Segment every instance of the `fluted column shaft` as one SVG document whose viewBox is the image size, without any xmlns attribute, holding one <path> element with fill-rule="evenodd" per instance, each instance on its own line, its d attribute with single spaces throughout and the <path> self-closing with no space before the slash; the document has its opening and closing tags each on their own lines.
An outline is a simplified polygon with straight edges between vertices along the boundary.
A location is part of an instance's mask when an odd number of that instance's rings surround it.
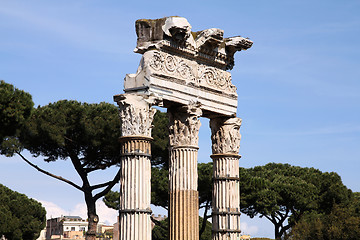
<svg viewBox="0 0 360 240">
<path fill-rule="evenodd" d="M 155 103 L 155 99 L 140 95 L 132 94 L 122 94 L 114 97 L 119 106 L 121 126 L 121 136 L 119 140 L 121 142 L 120 177 L 120 191 L 119 214 L 119 240 L 151 240 L 151 210 L 150 206 L 151 198 L 151 165 L 150 161 L 151 155 L 151 128 L 152 120 L 156 110 L 150 107 Z"/>
<path fill-rule="evenodd" d="M 213 160 L 213 186 L 212 209 L 212 240 L 236 240 L 240 239 L 240 206 L 239 171 L 239 161 L 240 155 L 238 155 L 240 144 L 240 134 L 239 130 L 241 123 L 241 119 L 237 118 L 216 118 L 210 120 L 210 125 L 212 132 L 212 145 L 213 155 L 210 156 Z"/>
<path fill-rule="evenodd" d="M 150 144 L 151 138 L 146 138 L 142 136 L 121 137 L 120 140 L 122 143 L 120 166 L 121 170 L 120 175 L 120 197 L 119 220 L 119 229 L 120 235 L 119 240 L 130 240 L 151 239 L 151 222 L 150 217 L 151 211 L 150 207 L 151 195 L 151 185 L 150 181 L 151 177 L 151 169 L 150 158 L 151 154 L 150 150 L 151 148 Z"/>
<path fill-rule="evenodd" d="M 199 240 L 198 197 L 197 184 L 198 180 L 197 167 L 198 143 L 198 133 L 200 126 L 200 122 L 198 118 L 201 114 L 201 110 L 195 105 L 183 106 L 185 107 L 170 108 L 168 111 L 170 123 L 169 132 L 170 130 L 170 151 L 169 174 L 169 232 L 170 240 Z"/>
</svg>

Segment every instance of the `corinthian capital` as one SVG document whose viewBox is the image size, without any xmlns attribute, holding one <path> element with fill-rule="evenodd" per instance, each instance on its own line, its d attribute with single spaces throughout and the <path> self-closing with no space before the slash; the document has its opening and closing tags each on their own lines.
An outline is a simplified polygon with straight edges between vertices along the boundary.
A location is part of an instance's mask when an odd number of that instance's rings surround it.
<svg viewBox="0 0 360 240">
<path fill-rule="evenodd" d="M 135 136 L 133 135 L 151 137 L 151 134 L 153 117 L 156 111 L 157 110 L 150 107 L 156 105 L 159 99 L 153 96 L 133 94 L 122 94 L 114 96 L 114 99 L 117 103 L 119 107 L 119 112 L 121 125 L 120 129 L 121 133 L 121 136 Z"/>
<path fill-rule="evenodd" d="M 210 120 L 210 126 L 212 134 L 211 138 L 212 140 L 212 148 L 213 154 L 227 153 L 238 154 L 240 146 L 240 142 L 241 136 L 240 132 L 241 120 L 240 118 L 215 118 Z"/>
<path fill-rule="evenodd" d="M 198 135 L 199 129 L 201 125 L 199 118 L 202 114 L 202 112 L 198 103 L 192 103 L 186 106 L 178 107 L 168 109 L 169 120 L 170 122 L 169 130 L 170 146 L 198 146 Z"/>
</svg>

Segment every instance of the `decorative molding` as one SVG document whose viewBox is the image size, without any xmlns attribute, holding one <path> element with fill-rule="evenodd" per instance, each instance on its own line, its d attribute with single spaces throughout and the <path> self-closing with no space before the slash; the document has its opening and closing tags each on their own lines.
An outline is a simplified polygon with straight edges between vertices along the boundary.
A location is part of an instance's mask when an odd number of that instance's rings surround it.
<svg viewBox="0 0 360 240">
<path fill-rule="evenodd" d="M 169 132 L 170 144 L 172 147 L 181 146 L 198 146 L 198 135 L 201 124 L 199 118 L 202 114 L 200 107 L 197 103 L 192 103 L 186 106 L 178 107 L 168 109 L 169 121 L 170 119 Z"/>
<path fill-rule="evenodd" d="M 238 154 L 240 146 L 241 134 L 240 135 L 241 118 L 215 118 L 210 120 L 210 126 L 212 134 L 211 138 L 212 140 L 212 150 L 213 154 L 229 153 Z"/>
<path fill-rule="evenodd" d="M 151 134 L 153 117 L 157 110 L 150 107 L 157 104 L 160 99 L 154 96 L 131 94 L 122 94 L 114 97 L 114 100 L 118 103 L 119 109 L 120 122 L 121 122 L 120 126 L 121 136 L 132 136 L 134 135 L 151 137 Z"/>
<path fill-rule="evenodd" d="M 153 52 L 149 60 L 149 65 L 152 70 L 156 72 L 155 74 L 164 74 L 172 77 L 181 79 L 186 81 L 187 83 L 190 82 L 194 83 L 198 86 L 195 75 L 196 75 L 192 66 L 190 66 L 194 64 L 182 58 L 166 53 L 157 51 L 153 51 Z"/>
<path fill-rule="evenodd" d="M 157 19 L 140 19 L 136 21 L 137 45 L 134 51 L 141 54 L 154 49 L 161 49 L 166 48 L 173 52 L 181 52 L 181 55 L 188 55 L 189 57 L 196 58 L 200 56 L 208 59 L 207 63 L 213 65 L 221 64 L 223 69 L 231 69 L 234 64 L 234 60 L 233 56 L 236 51 L 246 50 L 252 46 L 253 42 L 247 38 L 237 37 L 223 38 L 224 31 L 217 28 L 211 28 L 196 32 L 191 31 L 192 27 L 185 18 L 176 16 Z"/>
<path fill-rule="evenodd" d="M 147 61 L 148 61 L 152 74 L 160 75 L 159 74 L 173 78 L 184 80 L 187 84 L 191 84 L 197 86 L 201 86 L 232 94 L 236 94 L 236 87 L 232 84 L 231 79 L 231 75 L 230 73 L 219 68 L 217 68 L 198 63 L 194 61 L 167 53 L 158 51 L 151 51 L 150 57 L 147 53 L 144 57 L 149 59 L 145 59 L 145 65 Z"/>
<path fill-rule="evenodd" d="M 224 31 L 220 29 L 216 28 L 210 28 L 212 29 L 208 29 L 198 32 L 195 40 L 197 45 L 198 50 L 201 50 L 209 53 L 210 54 L 214 55 L 216 54 L 216 50 L 220 45 L 223 41 L 223 37 Z"/>
<path fill-rule="evenodd" d="M 204 66 L 205 65 L 199 65 L 198 67 L 199 81 L 202 85 L 212 87 L 219 90 L 224 91 L 231 93 L 236 93 L 236 87 L 232 84 L 231 80 L 231 74 L 227 72 L 217 68 Z"/>
</svg>

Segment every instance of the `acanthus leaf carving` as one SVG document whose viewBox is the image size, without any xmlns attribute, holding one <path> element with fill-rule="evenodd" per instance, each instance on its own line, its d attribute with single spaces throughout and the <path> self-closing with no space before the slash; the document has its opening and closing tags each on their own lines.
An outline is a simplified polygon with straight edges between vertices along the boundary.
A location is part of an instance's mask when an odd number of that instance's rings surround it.
<svg viewBox="0 0 360 240">
<path fill-rule="evenodd" d="M 212 135 L 211 137 L 212 141 L 212 150 L 213 154 L 223 154 L 225 153 L 238 154 L 240 146 L 241 134 L 240 135 L 241 118 L 215 118 L 210 120 L 210 124 Z"/>
<path fill-rule="evenodd" d="M 175 146 L 198 146 L 198 135 L 201 124 L 199 118 L 202 114 L 199 103 L 192 103 L 188 105 L 180 107 L 172 108 L 168 109 L 169 120 L 170 122 L 169 127 L 169 131 L 170 145 L 174 147 Z"/>
<path fill-rule="evenodd" d="M 120 128 L 121 136 L 144 136 L 151 137 L 152 123 L 154 115 L 157 110 L 150 107 L 159 103 L 159 98 L 154 96 L 143 95 L 131 94 L 120 94 L 116 100 L 118 104 L 119 108 L 120 121 L 121 123 Z"/>
</svg>

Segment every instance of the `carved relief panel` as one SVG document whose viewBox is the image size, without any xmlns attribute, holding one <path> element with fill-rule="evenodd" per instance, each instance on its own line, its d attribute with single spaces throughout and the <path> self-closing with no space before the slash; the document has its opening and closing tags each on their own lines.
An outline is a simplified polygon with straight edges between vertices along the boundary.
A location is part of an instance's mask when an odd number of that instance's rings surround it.
<svg viewBox="0 0 360 240">
<path fill-rule="evenodd" d="M 231 74 L 228 72 L 221 69 L 206 65 L 197 63 L 196 61 L 191 60 L 171 54 L 163 52 L 157 51 L 149 51 L 144 54 L 144 61 L 145 65 L 144 68 L 147 68 L 146 63 L 148 63 L 150 73 L 148 75 L 156 75 L 161 76 L 165 78 L 172 78 L 184 80 L 187 84 L 199 87 L 203 87 L 208 89 L 212 89 L 230 94 L 236 94 L 236 88 L 231 82 Z"/>
</svg>

